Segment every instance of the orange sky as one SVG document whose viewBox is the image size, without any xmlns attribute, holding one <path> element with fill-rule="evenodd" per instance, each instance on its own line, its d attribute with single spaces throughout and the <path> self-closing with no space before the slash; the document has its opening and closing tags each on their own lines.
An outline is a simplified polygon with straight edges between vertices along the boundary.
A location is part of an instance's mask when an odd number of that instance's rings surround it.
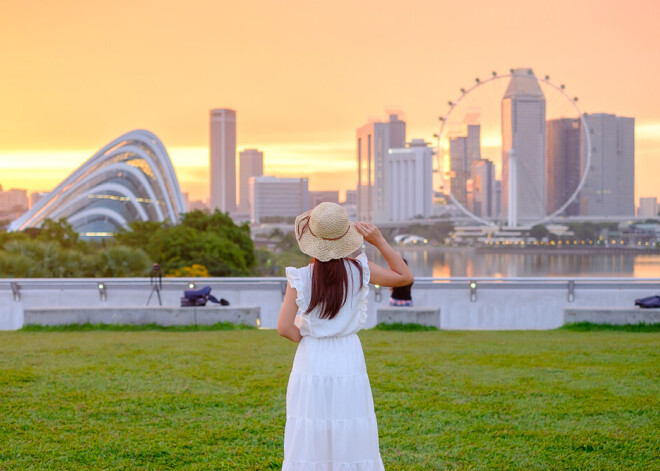
<svg viewBox="0 0 660 471">
<path fill-rule="evenodd" d="M 532 67 L 538 75 L 548 74 L 580 98 L 580 108 L 588 112 L 607 112 L 636 117 L 636 196 L 660 196 L 660 99 L 656 90 L 660 69 L 660 2 L 652 0 L 491 1 L 292 1 L 286 0 L 238 1 L 49 1 L 2 0 L 0 9 L 0 183 L 5 188 L 51 189 L 98 148 L 121 134 L 137 127 L 151 130 L 161 138 L 169 150 L 183 189 L 198 199 L 208 195 L 208 112 L 213 107 L 231 107 L 238 111 L 238 148 L 257 147 L 265 151 L 265 172 L 283 176 L 309 176 L 311 189 L 353 188 L 355 184 L 354 131 L 371 117 L 384 117 L 387 108 L 404 110 L 409 136 L 430 139 L 447 104 L 477 77 L 516 67 Z"/>
</svg>

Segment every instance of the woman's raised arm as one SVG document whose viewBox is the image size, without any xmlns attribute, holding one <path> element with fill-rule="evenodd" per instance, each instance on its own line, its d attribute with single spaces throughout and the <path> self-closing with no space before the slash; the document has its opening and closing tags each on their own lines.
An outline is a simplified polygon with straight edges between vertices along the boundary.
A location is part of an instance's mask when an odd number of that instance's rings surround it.
<svg viewBox="0 0 660 471">
<path fill-rule="evenodd" d="M 382 235 L 379 229 L 373 224 L 361 222 L 355 222 L 355 227 L 362 235 L 365 241 L 375 246 L 381 253 L 388 263 L 389 269 L 369 261 L 370 277 L 370 283 L 390 287 L 406 286 L 412 283 L 414 278 L 409 268 L 401 257 L 389 244 Z"/>
</svg>

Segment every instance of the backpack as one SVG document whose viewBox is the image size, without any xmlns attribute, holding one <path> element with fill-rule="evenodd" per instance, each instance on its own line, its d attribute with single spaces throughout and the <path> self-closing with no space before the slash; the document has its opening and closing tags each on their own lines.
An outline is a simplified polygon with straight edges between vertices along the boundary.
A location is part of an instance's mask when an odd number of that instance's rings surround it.
<svg viewBox="0 0 660 471">
<path fill-rule="evenodd" d="M 657 295 L 648 297 L 635 300 L 635 304 L 641 308 L 660 308 L 660 296 Z"/>
<path fill-rule="evenodd" d="M 210 294 L 211 288 L 207 286 L 198 290 L 184 290 L 184 295 L 181 299 L 181 307 L 201 306 L 205 306 L 208 300 L 209 301 L 225 306 L 229 305 L 229 302 L 223 298 L 219 300 Z"/>
</svg>

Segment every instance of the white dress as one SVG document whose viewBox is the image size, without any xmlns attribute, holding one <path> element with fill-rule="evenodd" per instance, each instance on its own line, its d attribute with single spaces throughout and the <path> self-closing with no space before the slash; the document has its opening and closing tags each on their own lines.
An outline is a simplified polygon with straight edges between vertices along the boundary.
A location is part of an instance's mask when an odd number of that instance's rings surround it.
<svg viewBox="0 0 660 471">
<path fill-rule="evenodd" d="M 305 315 L 311 295 L 312 264 L 299 269 L 287 266 L 286 273 L 289 284 L 297 291 L 296 302 L 299 308 L 295 321 L 303 337 L 297 349 L 288 385 L 286 401 L 287 417 L 285 430 L 283 471 L 360 471 L 385 470 L 379 452 L 377 424 L 370 385 L 360 341 L 356 334 L 366 321 L 369 272 L 366 255 L 362 254 L 356 258 L 363 268 L 363 285 L 360 290 L 359 270 L 351 263 L 345 262 L 349 275 L 349 294 L 344 305 L 333 319 L 319 319 L 317 309 Z"/>
</svg>

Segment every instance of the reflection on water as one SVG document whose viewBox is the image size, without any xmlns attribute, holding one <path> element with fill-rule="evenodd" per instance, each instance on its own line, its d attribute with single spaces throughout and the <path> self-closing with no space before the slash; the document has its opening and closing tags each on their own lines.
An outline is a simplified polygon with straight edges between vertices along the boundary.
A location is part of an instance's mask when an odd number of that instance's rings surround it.
<svg viewBox="0 0 660 471">
<path fill-rule="evenodd" d="M 660 254 L 631 254 L 613 253 L 591 254 L 545 254 L 477 252 L 473 249 L 467 248 L 396 248 L 408 262 L 414 275 L 419 276 L 442 278 L 455 277 L 543 277 L 547 276 L 566 277 L 570 276 L 583 277 L 621 277 L 654 278 L 660 277 Z M 386 263 L 379 254 L 368 252 L 369 257 L 380 263 Z"/>
</svg>

